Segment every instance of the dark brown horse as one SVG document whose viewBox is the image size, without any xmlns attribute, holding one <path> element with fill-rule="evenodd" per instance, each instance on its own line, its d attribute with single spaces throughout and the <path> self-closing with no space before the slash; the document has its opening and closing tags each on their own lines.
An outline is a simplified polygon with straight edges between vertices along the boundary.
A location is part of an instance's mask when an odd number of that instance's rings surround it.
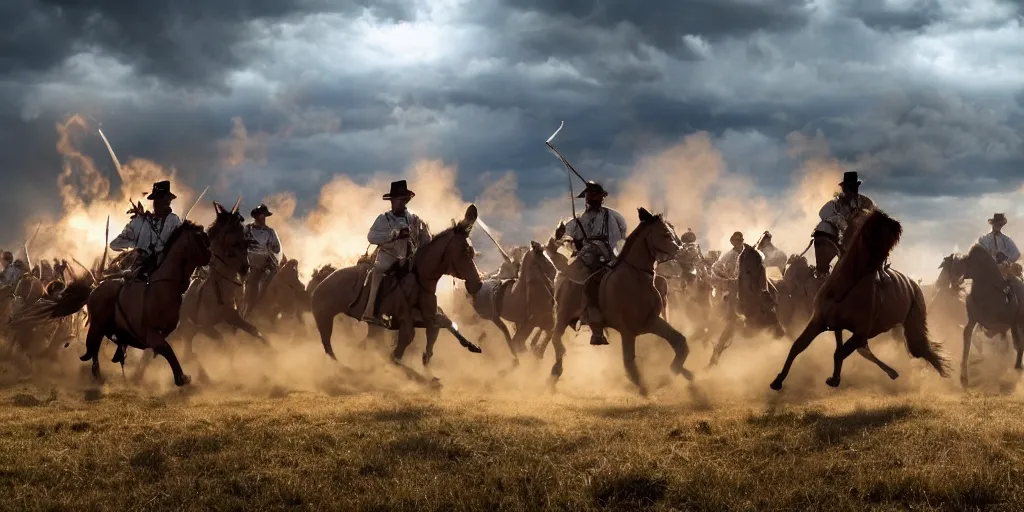
<svg viewBox="0 0 1024 512">
<path fill-rule="evenodd" d="M 809 264 L 805 256 L 793 254 L 789 257 L 783 276 L 777 287 L 779 297 L 778 304 L 778 313 L 780 322 L 787 331 L 795 329 L 806 324 L 813 310 L 813 301 L 822 282 L 814 276 L 815 267 Z"/>
<path fill-rule="evenodd" d="M 272 325 L 276 324 L 279 318 L 282 320 L 291 319 L 301 324 L 303 313 L 310 310 L 309 303 L 309 294 L 299 277 L 297 260 L 283 257 L 282 263 L 271 280 L 250 314 L 250 319 L 265 319 Z"/>
<path fill-rule="evenodd" d="M 192 355 L 192 345 L 195 335 L 201 333 L 216 341 L 222 341 L 223 337 L 216 327 L 222 323 L 241 330 L 267 344 L 267 340 L 257 328 L 241 317 L 236 304 L 237 294 L 241 284 L 238 276 L 245 276 L 249 269 L 247 247 L 243 226 L 244 218 L 237 212 L 238 204 L 229 212 L 219 202 L 214 202 L 216 217 L 209 230 L 211 254 L 208 277 L 193 280 L 183 298 L 182 311 L 183 328 L 181 333 L 186 345 L 186 355 Z"/>
<path fill-rule="evenodd" d="M 210 262 L 210 240 L 202 227 L 185 220 L 171 235 L 166 244 L 163 258 L 151 275 L 148 283 L 131 279 L 109 279 L 101 282 L 94 288 L 91 276 L 72 282 L 58 297 L 47 304 L 45 311 L 51 318 L 61 318 L 72 315 L 86 305 L 89 313 L 89 327 L 86 340 L 86 352 L 81 358 L 82 362 L 92 360 L 93 376 L 100 378 L 98 356 L 102 339 L 106 336 L 122 347 L 129 346 L 143 350 L 150 349 L 167 360 L 173 373 L 175 385 L 184 386 L 192 380 L 183 370 L 167 339 L 178 325 L 182 296 L 195 269 Z"/>
<path fill-rule="evenodd" d="M 966 387 L 969 383 L 969 374 L 968 365 L 971 343 L 976 326 L 980 325 L 989 332 L 1004 332 L 1009 330 L 1017 355 L 1014 369 L 1023 370 L 1022 360 L 1024 356 L 1024 282 L 1015 277 L 1008 279 L 1004 278 L 996 262 L 984 248 L 976 244 L 971 248 L 966 256 L 954 255 L 948 265 L 950 281 L 957 282 L 967 279 L 972 279 L 970 290 L 966 298 L 967 321 L 963 331 L 963 350 L 960 379 L 962 386 Z M 1007 288 L 1011 289 L 1009 295 L 1005 292 Z"/>
<path fill-rule="evenodd" d="M 598 305 L 605 318 L 606 326 L 619 332 L 622 339 L 624 364 L 627 375 L 643 395 L 647 395 L 647 388 L 640 375 L 636 360 L 636 336 L 654 334 L 666 340 L 676 353 L 670 367 L 672 371 L 692 380 L 692 373 L 683 367 L 689 351 L 685 337 L 663 318 L 665 298 L 655 285 L 655 268 L 657 263 L 667 261 L 675 256 L 679 249 L 679 240 L 671 226 L 658 215 L 653 215 L 639 207 L 639 224 L 627 238 L 615 262 L 601 280 Z M 565 347 L 562 340 L 566 327 L 580 315 L 581 302 L 557 302 L 555 330 L 552 337 L 556 359 L 551 371 L 553 383 L 562 375 Z M 558 300 L 569 297 L 566 293 L 558 293 Z"/>
<path fill-rule="evenodd" d="M 902 232 L 901 224 L 880 210 L 871 210 L 857 228 L 855 234 L 844 243 L 844 252 L 816 296 L 811 320 L 792 346 L 782 370 L 771 384 L 772 389 L 780 390 L 794 360 L 821 333 L 827 330 L 835 331 L 837 346 L 834 356 L 834 373 L 825 382 L 831 387 L 839 386 L 843 360 L 857 350 L 884 369 L 888 368 L 866 351 L 869 340 L 899 325 L 903 326 L 903 337 L 909 352 L 914 358 L 924 358 L 944 377 L 948 375 L 948 363 L 939 346 L 931 341 L 927 326 L 926 301 L 918 284 L 904 274 L 884 265 L 889 255 L 898 242 Z M 842 344 L 841 330 L 852 331 L 852 336 Z M 890 368 L 887 372 L 894 379 L 897 375 Z"/>
<path fill-rule="evenodd" d="M 438 280 L 445 274 L 466 282 L 467 291 L 475 294 L 483 285 L 474 259 L 475 253 L 469 235 L 477 217 L 476 205 L 470 205 L 461 221 L 435 236 L 415 253 L 411 268 L 407 271 L 397 270 L 385 277 L 378 295 L 378 310 L 388 329 L 398 331 L 398 338 L 392 359 L 399 364 L 405 351 L 414 339 L 416 327 L 427 329 L 427 346 L 423 356 L 424 364 L 429 362 L 439 328 L 446 328 L 471 352 L 480 352 L 478 348 L 459 334 L 448 317 L 438 308 L 436 292 Z M 364 264 L 340 269 L 332 273 L 314 289 L 311 299 L 312 312 L 325 351 L 332 359 L 336 359 L 331 343 L 334 317 L 341 313 L 360 320 L 369 292 L 365 286 L 369 265 Z"/>
<path fill-rule="evenodd" d="M 726 320 L 726 325 L 713 350 L 709 366 L 716 365 L 722 353 L 730 346 L 737 327 L 741 327 L 744 335 L 748 337 L 760 332 L 769 332 L 776 340 L 785 336 L 785 331 L 779 321 L 777 310 L 778 295 L 774 285 L 770 282 L 767 276 L 763 253 L 748 244 L 744 244 L 744 248 L 738 256 L 738 275 L 735 285 L 735 296 L 730 299 L 732 303 L 726 306 L 729 311 Z"/>
<path fill-rule="evenodd" d="M 536 242 L 531 242 L 530 249 L 526 251 L 521 262 L 517 278 L 503 281 L 490 282 L 472 297 L 472 303 L 478 315 L 494 324 L 502 333 L 514 359 L 518 360 L 518 354 L 525 351 L 528 338 L 535 330 L 539 329 L 538 336 L 545 335 L 549 337 L 554 326 L 554 281 L 557 271 L 555 265 L 547 255 L 544 247 Z M 515 336 L 511 335 L 504 321 L 512 323 L 516 329 Z"/>
</svg>

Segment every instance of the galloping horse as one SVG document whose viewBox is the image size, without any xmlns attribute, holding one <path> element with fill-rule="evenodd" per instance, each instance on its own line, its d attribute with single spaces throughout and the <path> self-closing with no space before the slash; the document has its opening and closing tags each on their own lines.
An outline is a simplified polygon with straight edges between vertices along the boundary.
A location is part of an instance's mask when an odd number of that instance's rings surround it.
<svg viewBox="0 0 1024 512">
<path fill-rule="evenodd" d="M 554 327 L 554 282 L 557 272 L 555 265 L 548 257 L 543 246 L 536 242 L 531 242 L 531 248 L 524 254 L 517 278 L 498 282 L 490 294 L 486 286 L 472 297 L 473 307 L 480 316 L 496 325 L 504 336 L 514 359 L 518 360 L 518 354 L 526 350 L 526 342 L 535 329 L 540 329 L 539 335 L 551 336 L 551 331 Z M 513 337 L 504 323 L 506 320 L 514 324 L 516 331 Z"/>
<path fill-rule="evenodd" d="M 676 352 L 670 367 L 672 371 L 692 380 L 692 373 L 683 367 L 689 351 L 685 337 L 662 317 L 665 298 L 655 285 L 655 264 L 673 258 L 679 249 L 678 239 L 672 227 L 658 215 L 653 215 L 643 208 L 638 209 L 640 223 L 626 239 L 622 249 L 615 262 L 601 281 L 598 306 L 605 317 L 606 326 L 619 332 L 622 339 L 624 363 L 627 375 L 643 395 L 648 394 L 635 361 L 636 337 L 645 334 L 654 334 L 666 340 Z M 568 294 L 558 293 L 555 329 L 552 337 L 556 359 L 551 371 L 553 383 L 562 375 L 565 350 L 562 338 L 566 328 L 580 313 L 580 302 L 560 302 Z"/>
<path fill-rule="evenodd" d="M 730 346 L 738 322 L 742 322 L 743 333 L 748 336 L 760 331 L 769 331 L 776 340 L 785 336 L 785 331 L 779 321 L 777 310 L 778 294 L 773 284 L 768 280 L 763 253 L 748 244 L 744 244 L 744 248 L 738 257 L 738 277 L 736 283 L 735 311 L 731 318 L 726 319 L 726 326 L 713 350 L 709 366 L 715 366 L 723 351 Z"/>
<path fill-rule="evenodd" d="M 837 346 L 834 356 L 834 374 L 825 381 L 831 387 L 839 386 L 843 361 L 856 350 L 877 364 L 893 379 L 899 376 L 871 354 L 866 344 L 869 340 L 899 325 L 903 325 L 903 336 L 910 354 L 916 358 L 924 358 L 945 378 L 948 374 L 948 362 L 940 352 L 940 347 L 931 341 L 928 334 L 925 297 L 917 283 L 902 273 L 883 265 L 902 234 L 901 223 L 876 209 L 866 214 L 852 237 L 845 239 L 845 251 L 815 297 L 813 314 L 805 329 L 794 342 L 782 370 L 771 384 L 772 389 L 780 391 L 796 357 L 821 333 L 827 330 L 835 331 Z M 843 344 L 841 330 L 851 330 L 852 336 Z"/>
<path fill-rule="evenodd" d="M 810 317 L 813 310 L 813 302 L 821 283 L 814 275 L 815 267 L 809 264 L 805 256 L 793 254 L 789 256 L 782 280 L 777 284 L 778 294 L 778 313 L 780 322 L 787 331 L 794 329 L 799 325 L 804 325 Z"/>
<path fill-rule="evenodd" d="M 458 334 L 451 322 L 437 306 L 436 290 L 439 279 L 445 274 L 466 282 L 467 292 L 476 293 L 482 285 L 478 269 L 474 260 L 475 251 L 469 239 L 470 232 L 477 218 L 477 207 L 470 205 L 461 221 L 435 236 L 415 253 L 411 270 L 386 276 L 378 295 L 378 310 L 386 320 L 388 329 L 398 331 L 398 341 L 393 353 L 394 360 L 400 363 L 405 351 L 414 339 L 416 328 L 426 328 L 427 346 L 423 356 L 424 365 L 429 361 L 440 327 L 448 328 L 472 353 L 480 350 Z M 314 289 L 311 299 L 312 312 L 325 351 L 332 359 L 336 359 L 331 343 L 334 316 L 343 313 L 357 320 L 361 318 L 367 298 L 367 291 L 364 286 L 369 266 L 364 264 L 340 269 L 332 273 Z"/>
<path fill-rule="evenodd" d="M 62 318 L 73 314 L 87 305 L 89 316 L 89 326 L 86 341 L 86 353 L 80 358 L 83 362 L 92 360 L 93 377 L 100 378 L 98 357 L 101 341 L 106 336 L 121 346 L 130 346 L 141 350 L 152 349 L 167 360 L 173 373 L 175 385 L 182 386 L 191 382 L 191 377 L 184 373 L 176 356 L 167 339 L 178 325 L 183 294 L 195 269 L 211 262 L 210 241 L 203 228 L 186 220 L 168 238 L 163 259 L 152 273 L 148 283 L 132 279 L 110 279 L 103 281 L 93 288 L 92 276 L 73 281 L 58 297 L 47 304 L 44 311 L 52 318 Z"/>
<path fill-rule="evenodd" d="M 244 235 L 243 218 L 238 212 L 238 202 L 229 212 L 218 202 L 214 202 L 216 217 L 209 230 L 209 235 L 212 255 L 209 267 L 209 274 L 206 278 L 193 280 L 183 297 L 182 316 L 185 323 L 182 333 L 186 346 L 186 355 L 192 354 L 192 343 L 196 334 L 202 333 L 214 340 L 220 341 L 224 338 L 216 328 L 221 322 L 241 330 L 267 344 L 267 340 L 257 328 L 240 316 L 235 300 L 241 284 L 237 277 L 246 275 L 249 269 L 247 254 L 247 242 Z"/>
<path fill-rule="evenodd" d="M 971 342 L 975 328 L 979 324 L 988 331 L 1002 332 L 1009 330 L 1017 353 L 1015 369 L 1022 370 L 1022 358 L 1024 358 L 1024 334 L 1021 330 L 1024 326 L 1024 282 L 1017 278 L 1004 279 L 994 259 L 984 248 L 976 244 L 971 248 L 966 256 L 954 255 L 948 266 L 951 280 L 957 282 L 963 279 L 972 279 L 971 288 L 966 298 L 967 322 L 963 330 L 963 351 L 960 380 L 963 387 L 969 384 L 968 365 Z M 1008 285 L 1011 290 L 1009 296 L 1003 291 Z"/>
<path fill-rule="evenodd" d="M 258 300 L 250 314 L 251 319 L 265 318 L 272 324 L 276 324 L 279 316 L 283 319 L 292 318 L 298 322 L 302 323 L 302 313 L 309 310 L 309 294 L 298 276 L 298 260 L 282 257 L 282 263 L 273 277 L 267 285 L 261 299 Z"/>
</svg>

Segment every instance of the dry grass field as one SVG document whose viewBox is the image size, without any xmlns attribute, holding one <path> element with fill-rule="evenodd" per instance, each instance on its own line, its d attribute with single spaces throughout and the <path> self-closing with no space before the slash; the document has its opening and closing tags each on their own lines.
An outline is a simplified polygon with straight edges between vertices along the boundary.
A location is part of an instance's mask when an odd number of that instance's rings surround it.
<svg viewBox="0 0 1024 512">
<path fill-rule="evenodd" d="M 128 384 L 114 365 L 103 366 L 109 381 L 98 394 L 79 373 L 84 367 L 69 349 L 67 360 L 26 380 L 8 368 L 0 398 L 0 508 L 7 510 L 593 510 L 1024 510 L 1024 404 L 1008 359 L 991 356 L 975 372 L 989 378 L 967 392 L 927 371 L 891 341 L 877 341 L 875 351 L 901 371 L 902 378 L 891 382 L 871 364 L 852 357 L 840 390 L 824 386 L 833 343 L 824 337 L 799 361 L 782 394 L 767 388 L 789 344 L 739 343 L 726 353 L 722 368 L 701 372 L 693 385 L 668 377 L 665 344 L 653 339 L 640 344 L 646 376 L 659 390 L 648 400 L 635 395 L 624 380 L 617 346 L 592 348 L 581 335 L 570 349 L 565 379 L 555 394 L 544 383 L 551 356 L 542 365 L 530 360 L 503 378 L 494 373 L 508 363 L 500 345 L 489 339 L 483 355 L 471 356 L 442 334 L 434 371 L 446 384 L 439 393 L 420 389 L 401 378 L 376 352 L 362 352 L 337 341 L 345 370 L 325 360 L 317 343 L 275 343 L 275 351 L 207 348 L 203 355 L 217 382 L 185 391 L 170 388 L 167 367 L 160 359 L 143 387 Z M 689 367 L 703 369 L 708 353 L 698 346 Z M 418 342 L 406 359 L 418 361 Z"/>
</svg>

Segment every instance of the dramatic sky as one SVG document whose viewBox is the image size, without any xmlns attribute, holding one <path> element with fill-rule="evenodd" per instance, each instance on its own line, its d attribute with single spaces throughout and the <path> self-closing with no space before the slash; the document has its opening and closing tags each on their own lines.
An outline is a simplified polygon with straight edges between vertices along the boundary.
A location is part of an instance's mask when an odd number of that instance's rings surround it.
<svg viewBox="0 0 1024 512">
<path fill-rule="evenodd" d="M 0 5 L 0 143 L 2 183 L 0 241 L 23 236 L 26 211 L 62 208 L 56 185 L 61 166 L 56 125 L 76 113 L 103 127 L 123 161 L 135 156 L 172 168 L 196 190 L 213 183 L 222 197 L 239 190 L 254 198 L 285 190 L 296 193 L 299 211 L 312 207 L 322 186 L 340 173 L 361 184 L 374 175 L 398 175 L 419 159 L 438 159 L 458 168 L 458 190 L 470 201 L 505 171 L 515 171 L 517 196 L 528 207 L 565 195 L 566 176 L 542 144 L 562 120 L 567 124 L 557 144 L 587 174 L 616 188 L 639 162 L 704 131 L 729 175 L 745 177 L 765 197 L 785 194 L 811 151 L 862 174 L 865 193 L 908 222 L 908 238 L 963 245 L 986 230 L 985 218 L 1001 210 L 1023 226 L 1024 127 L 1024 2 L 983 0 L 646 0 L 233 0 L 229 1 L 113 0 L 5 0 Z M 98 138 L 81 148 L 114 175 Z"/>
</svg>

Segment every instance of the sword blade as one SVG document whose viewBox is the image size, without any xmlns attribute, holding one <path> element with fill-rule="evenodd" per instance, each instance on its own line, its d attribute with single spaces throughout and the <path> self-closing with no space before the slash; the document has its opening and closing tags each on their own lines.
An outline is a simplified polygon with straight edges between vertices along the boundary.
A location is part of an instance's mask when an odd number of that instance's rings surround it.
<svg viewBox="0 0 1024 512">
<path fill-rule="evenodd" d="M 121 165 L 108 140 L 100 128 L 98 132 L 104 142 L 107 149 L 114 163 L 119 174 L 121 173 Z"/>
<path fill-rule="evenodd" d="M 208 190 L 209 186 L 207 186 L 202 193 L 201 193 L 193 204 L 186 212 L 182 219 L 184 221 L 195 207 L 201 200 L 205 194 Z"/>
<path fill-rule="evenodd" d="M 564 121 L 562 121 L 559 126 L 557 130 L 546 140 L 545 144 L 546 144 L 550 145 L 551 143 L 560 132 L 564 126 Z"/>
<path fill-rule="evenodd" d="M 505 260 L 511 263 L 513 262 L 511 258 L 507 255 L 501 246 L 496 240 L 486 223 L 478 216 L 475 224 L 481 228 L 487 236 L 495 245 L 501 253 Z"/>
</svg>

